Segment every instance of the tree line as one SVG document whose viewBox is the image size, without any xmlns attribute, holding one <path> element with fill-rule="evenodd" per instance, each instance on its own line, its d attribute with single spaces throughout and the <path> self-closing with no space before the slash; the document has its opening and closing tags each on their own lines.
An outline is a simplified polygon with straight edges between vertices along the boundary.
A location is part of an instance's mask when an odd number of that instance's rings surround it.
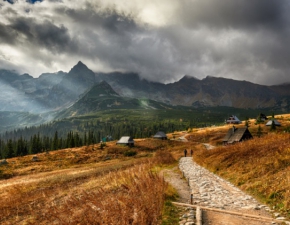
<svg viewBox="0 0 290 225">
<path fill-rule="evenodd" d="M 153 136 L 157 131 L 172 132 L 187 129 L 189 124 L 188 122 L 164 121 L 159 122 L 137 121 L 125 121 L 113 123 L 112 122 L 88 121 L 80 123 L 76 126 L 72 124 L 67 124 L 68 122 L 61 121 L 36 127 L 25 128 L 4 133 L 0 137 L 0 155 L 1 159 L 22 156 L 29 154 L 35 154 L 48 151 L 76 147 L 99 143 L 102 141 L 111 140 L 117 140 L 123 136 L 130 136 L 134 138 L 147 138 Z M 58 128 L 59 129 L 52 132 L 54 128 Z M 74 130 L 67 130 L 70 128 L 74 128 Z"/>
<path fill-rule="evenodd" d="M 45 152 L 53 150 L 57 150 L 61 149 L 79 147 L 87 145 L 94 144 L 100 142 L 100 136 L 98 132 L 91 131 L 85 132 L 83 136 L 81 136 L 76 132 L 71 132 L 73 131 L 68 132 L 66 138 L 59 137 L 57 130 L 53 137 L 41 136 L 39 133 L 32 136 L 28 140 L 21 137 L 18 139 L 10 139 L 6 140 L 0 139 L 0 157 L 3 159 L 15 157 L 22 156 L 30 154 L 36 154 L 41 152 Z"/>
</svg>

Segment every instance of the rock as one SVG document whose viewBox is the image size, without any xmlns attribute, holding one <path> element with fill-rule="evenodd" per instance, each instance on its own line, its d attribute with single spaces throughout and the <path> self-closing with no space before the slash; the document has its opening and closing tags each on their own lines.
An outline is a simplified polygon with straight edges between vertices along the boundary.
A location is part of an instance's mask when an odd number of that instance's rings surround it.
<svg viewBox="0 0 290 225">
<path fill-rule="evenodd" d="M 187 222 L 183 225 L 194 225 L 196 223 L 192 222 Z"/>
<path fill-rule="evenodd" d="M 283 217 L 277 217 L 276 220 L 285 220 L 287 218 Z"/>
<path fill-rule="evenodd" d="M 261 204 L 252 197 L 242 191 L 229 182 L 214 174 L 204 168 L 193 162 L 192 158 L 188 157 L 182 157 L 179 162 L 179 168 L 184 175 L 186 180 L 190 180 L 189 184 L 191 191 L 193 195 L 193 199 L 194 204 L 215 208 L 227 209 L 232 210 L 236 209 L 237 210 L 262 210 L 266 211 L 266 206 Z M 267 209 L 270 210 L 270 208 Z"/>
<path fill-rule="evenodd" d="M 178 223 L 181 225 L 184 225 L 187 221 L 186 220 L 182 220 Z"/>
</svg>

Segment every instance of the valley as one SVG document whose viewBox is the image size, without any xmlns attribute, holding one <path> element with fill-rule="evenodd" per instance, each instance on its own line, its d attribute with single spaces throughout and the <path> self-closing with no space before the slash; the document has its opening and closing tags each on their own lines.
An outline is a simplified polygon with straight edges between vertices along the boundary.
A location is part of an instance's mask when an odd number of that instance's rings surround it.
<svg viewBox="0 0 290 225">
<path fill-rule="evenodd" d="M 35 78 L 28 75 L 19 75 L 10 71 L 0 70 L 0 85 L 5 94 L 4 98 L 0 100 L 0 177 L 0 224 L 156 224 L 169 225 L 177 223 L 180 213 L 170 214 L 180 210 L 171 204 L 177 201 L 188 201 L 185 196 L 179 196 L 178 191 L 167 180 L 165 172 L 177 167 L 183 156 L 184 149 L 193 150 L 194 154 L 189 160 L 215 174 L 219 175 L 267 206 L 271 217 L 277 212 L 282 217 L 289 218 L 290 184 L 289 180 L 290 144 L 290 115 L 284 113 L 289 110 L 289 97 L 288 84 L 269 86 L 258 85 L 248 82 L 222 78 L 208 77 L 202 80 L 187 76 L 173 83 L 165 84 L 150 82 L 139 78 L 138 74 L 130 73 L 95 73 L 80 61 L 69 72 L 47 73 Z M 246 126 L 254 139 L 232 144 L 224 145 L 224 138 L 229 130 L 235 130 Z M 115 145 L 121 136 L 132 136 L 135 141 L 134 147 Z M 282 126 L 266 126 L 266 121 L 256 120 L 261 113 L 267 115 L 269 121 L 276 119 Z M 243 122 L 234 126 L 225 124 L 225 120 L 232 115 L 237 117 Z M 157 131 L 165 131 L 169 140 L 157 140 L 152 137 Z M 175 176 L 181 175 L 181 171 L 174 169 Z"/>
</svg>

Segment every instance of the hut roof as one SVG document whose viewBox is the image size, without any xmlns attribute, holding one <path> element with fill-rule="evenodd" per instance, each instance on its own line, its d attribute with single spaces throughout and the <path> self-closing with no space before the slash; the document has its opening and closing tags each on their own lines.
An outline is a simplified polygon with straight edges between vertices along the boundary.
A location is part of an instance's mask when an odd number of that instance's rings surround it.
<svg viewBox="0 0 290 225">
<path fill-rule="evenodd" d="M 240 128 L 236 128 L 234 127 L 228 130 L 228 132 L 224 138 L 223 141 L 232 144 L 230 143 L 238 142 L 242 140 L 243 140 L 243 138 L 252 138 L 252 136 L 247 127 Z M 245 136 L 246 133 L 246 137 Z"/>
<path fill-rule="evenodd" d="M 276 126 L 281 126 L 281 125 L 277 120 L 273 119 L 274 120 L 269 120 L 266 124 L 266 126 L 271 126 L 272 124 L 273 121 Z"/>
<path fill-rule="evenodd" d="M 5 160 L 7 159 L 4 159 L 0 161 L 0 165 L 5 165 L 9 163 Z"/>
<path fill-rule="evenodd" d="M 162 131 L 157 132 L 154 136 L 154 138 L 167 138 L 166 134 Z"/>
<path fill-rule="evenodd" d="M 233 115 L 229 117 L 226 121 L 226 123 L 230 123 L 239 124 L 242 122 L 236 117 L 238 116 Z"/>
<path fill-rule="evenodd" d="M 132 137 L 128 136 L 124 136 L 122 137 L 121 137 L 117 143 L 118 144 L 123 144 L 134 143 L 134 141 Z"/>
</svg>

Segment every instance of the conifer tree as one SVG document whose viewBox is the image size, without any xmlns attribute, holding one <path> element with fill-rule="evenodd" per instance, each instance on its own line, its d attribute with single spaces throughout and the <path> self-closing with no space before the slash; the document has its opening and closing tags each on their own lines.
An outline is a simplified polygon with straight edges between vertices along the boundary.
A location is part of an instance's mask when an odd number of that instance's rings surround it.
<svg viewBox="0 0 290 225">
<path fill-rule="evenodd" d="M 257 136 L 260 137 L 262 136 L 262 129 L 260 125 L 258 127 Z"/>
<path fill-rule="evenodd" d="M 9 139 L 7 142 L 5 156 L 4 158 L 10 158 L 14 156 L 13 145 L 12 139 Z"/>
<path fill-rule="evenodd" d="M 59 132 L 55 131 L 53 142 L 52 147 L 53 150 L 55 150 L 59 149 L 59 144 L 58 133 Z"/>
<path fill-rule="evenodd" d="M 271 126 L 270 130 L 273 131 L 277 130 L 276 129 L 276 125 L 274 120 L 272 120 Z"/>
</svg>

